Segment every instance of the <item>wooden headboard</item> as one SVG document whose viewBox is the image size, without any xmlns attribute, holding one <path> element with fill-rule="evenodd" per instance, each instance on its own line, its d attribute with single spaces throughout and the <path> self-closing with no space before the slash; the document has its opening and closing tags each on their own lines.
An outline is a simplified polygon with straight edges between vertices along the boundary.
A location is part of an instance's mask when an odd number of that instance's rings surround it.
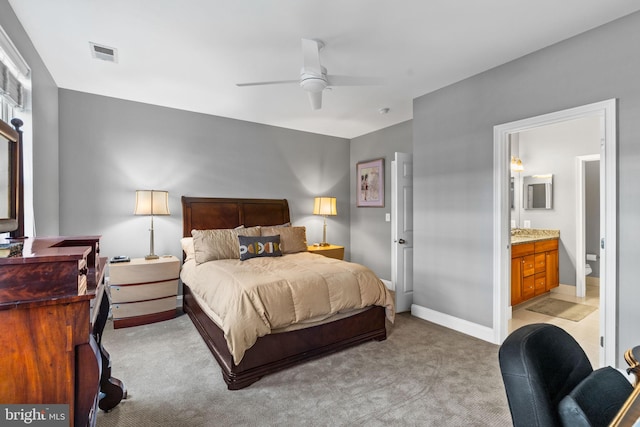
<svg viewBox="0 0 640 427">
<path fill-rule="evenodd" d="M 290 217 L 287 199 L 251 199 L 229 198 L 207 198 L 182 196 L 183 226 L 183 237 L 190 237 L 193 229 L 203 230 L 208 229 L 223 229 L 234 228 L 241 225 L 248 227 L 259 225 L 278 225 L 290 222 Z"/>
</svg>

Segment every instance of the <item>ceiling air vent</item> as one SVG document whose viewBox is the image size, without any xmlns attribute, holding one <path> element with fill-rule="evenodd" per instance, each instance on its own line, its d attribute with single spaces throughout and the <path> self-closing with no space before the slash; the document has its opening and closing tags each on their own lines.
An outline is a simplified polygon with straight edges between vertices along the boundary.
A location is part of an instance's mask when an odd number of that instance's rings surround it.
<svg viewBox="0 0 640 427">
<path fill-rule="evenodd" d="M 97 44 L 89 41 L 92 57 L 98 59 L 110 62 L 118 63 L 117 53 L 117 49 L 115 48 Z"/>
</svg>

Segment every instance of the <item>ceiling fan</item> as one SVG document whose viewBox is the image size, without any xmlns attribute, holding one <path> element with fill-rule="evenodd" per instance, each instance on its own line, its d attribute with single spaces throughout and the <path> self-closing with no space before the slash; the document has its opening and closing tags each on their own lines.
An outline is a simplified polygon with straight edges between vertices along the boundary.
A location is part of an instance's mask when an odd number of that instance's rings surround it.
<svg viewBox="0 0 640 427">
<path fill-rule="evenodd" d="M 327 88 L 335 86 L 347 86 L 370 85 L 381 84 L 380 79 L 369 77 L 357 77 L 337 75 L 328 75 L 326 68 L 321 65 L 320 60 L 320 50 L 324 47 L 324 43 L 318 40 L 302 38 L 303 66 L 298 80 L 288 80 L 242 83 L 235 84 L 240 87 L 249 86 L 283 84 L 298 83 L 303 90 L 307 91 L 312 109 L 317 110 L 321 108 L 322 104 L 322 92 Z"/>
</svg>

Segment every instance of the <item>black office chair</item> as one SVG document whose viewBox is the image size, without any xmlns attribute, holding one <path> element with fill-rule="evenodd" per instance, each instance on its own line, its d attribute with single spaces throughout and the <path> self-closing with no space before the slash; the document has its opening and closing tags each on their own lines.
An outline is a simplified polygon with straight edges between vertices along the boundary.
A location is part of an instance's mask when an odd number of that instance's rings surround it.
<svg viewBox="0 0 640 427">
<path fill-rule="evenodd" d="M 612 368 L 604 368 L 594 371 L 586 355 L 580 346 L 567 332 L 556 326 L 548 324 L 533 324 L 522 327 L 510 334 L 499 349 L 499 361 L 514 427 L 606 426 L 613 418 L 633 389 L 623 374 Z"/>
</svg>

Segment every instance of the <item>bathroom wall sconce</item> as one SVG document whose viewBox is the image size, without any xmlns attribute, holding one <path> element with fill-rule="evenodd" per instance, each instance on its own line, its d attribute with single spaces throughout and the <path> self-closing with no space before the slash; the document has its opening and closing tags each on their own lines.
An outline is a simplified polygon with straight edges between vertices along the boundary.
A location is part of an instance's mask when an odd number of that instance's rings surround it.
<svg viewBox="0 0 640 427">
<path fill-rule="evenodd" d="M 521 159 L 514 156 L 511 156 L 511 170 L 514 172 L 523 172 L 524 168 Z"/>
</svg>

